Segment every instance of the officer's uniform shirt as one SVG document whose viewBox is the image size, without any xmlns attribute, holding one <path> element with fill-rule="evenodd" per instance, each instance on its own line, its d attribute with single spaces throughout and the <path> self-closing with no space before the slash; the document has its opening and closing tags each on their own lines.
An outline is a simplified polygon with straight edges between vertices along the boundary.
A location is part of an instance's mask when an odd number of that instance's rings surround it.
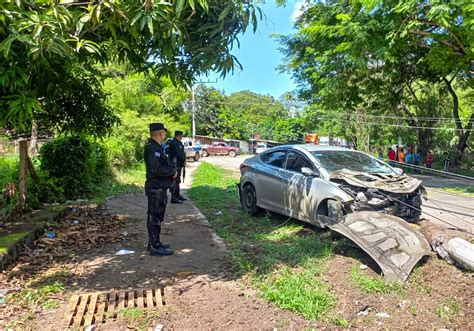
<svg viewBox="0 0 474 331">
<path fill-rule="evenodd" d="M 150 138 L 146 143 L 144 151 L 144 158 L 146 166 L 146 177 L 145 190 L 148 191 L 154 189 L 167 189 L 171 187 L 173 182 L 172 177 L 177 169 L 171 166 L 168 158 L 165 154 L 162 147 L 154 140 Z"/>
<path fill-rule="evenodd" d="M 175 138 L 168 143 L 169 145 L 169 149 L 168 151 L 170 159 L 174 162 L 174 158 L 176 158 L 176 166 L 179 168 L 183 167 L 186 159 L 186 155 L 184 150 L 184 146 L 182 142 Z"/>
</svg>

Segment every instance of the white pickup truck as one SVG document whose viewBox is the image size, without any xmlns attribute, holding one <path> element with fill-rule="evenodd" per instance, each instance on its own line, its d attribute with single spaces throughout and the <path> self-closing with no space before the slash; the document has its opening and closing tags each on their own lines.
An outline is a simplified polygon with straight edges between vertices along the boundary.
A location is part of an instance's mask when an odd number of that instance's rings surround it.
<svg viewBox="0 0 474 331">
<path fill-rule="evenodd" d="M 183 138 L 182 142 L 184 146 L 184 149 L 186 154 L 186 158 L 191 158 L 195 161 L 199 160 L 201 155 L 202 147 L 200 143 L 196 143 L 190 138 Z"/>
</svg>

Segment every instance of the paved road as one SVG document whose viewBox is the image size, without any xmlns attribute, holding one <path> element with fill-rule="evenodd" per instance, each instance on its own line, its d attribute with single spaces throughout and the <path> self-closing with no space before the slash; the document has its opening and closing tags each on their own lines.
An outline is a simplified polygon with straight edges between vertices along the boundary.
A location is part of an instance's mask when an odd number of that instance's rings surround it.
<svg viewBox="0 0 474 331">
<path fill-rule="evenodd" d="M 474 235 L 474 197 L 460 194 L 445 192 L 441 191 L 440 188 L 448 188 L 461 187 L 469 185 L 474 185 L 474 182 L 469 182 L 465 180 L 448 178 L 428 175 L 414 175 L 418 178 L 421 179 L 428 192 L 428 200 L 424 202 L 423 207 L 424 217 L 436 224 L 449 228 L 460 228 L 464 231 L 468 232 L 471 236 Z"/>
<path fill-rule="evenodd" d="M 423 217 L 437 225 L 452 229 L 457 228 L 474 237 L 474 197 L 464 196 L 460 194 L 454 194 L 440 191 L 439 189 L 445 187 L 461 187 L 467 185 L 472 185 L 472 183 L 468 183 L 464 180 L 454 179 L 425 175 L 415 175 L 420 178 L 428 191 L 428 200 L 424 202 L 422 209 L 423 211 Z M 237 172 L 239 171 L 239 165 L 250 156 L 246 155 L 242 155 L 235 158 L 213 156 L 201 159 L 203 161 L 208 162 L 217 166 Z"/>
</svg>

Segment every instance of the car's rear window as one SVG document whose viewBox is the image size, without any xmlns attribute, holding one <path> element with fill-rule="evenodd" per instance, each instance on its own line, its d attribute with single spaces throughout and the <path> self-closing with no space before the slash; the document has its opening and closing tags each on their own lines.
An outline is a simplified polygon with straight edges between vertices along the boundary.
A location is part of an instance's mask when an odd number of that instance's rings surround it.
<svg viewBox="0 0 474 331">
<path fill-rule="evenodd" d="M 394 173 L 391 168 L 372 157 L 364 153 L 349 150 L 345 151 L 340 151 L 329 150 L 325 151 L 315 151 L 310 153 L 317 159 L 326 170 L 330 172 L 344 169 L 372 173 Z"/>
</svg>

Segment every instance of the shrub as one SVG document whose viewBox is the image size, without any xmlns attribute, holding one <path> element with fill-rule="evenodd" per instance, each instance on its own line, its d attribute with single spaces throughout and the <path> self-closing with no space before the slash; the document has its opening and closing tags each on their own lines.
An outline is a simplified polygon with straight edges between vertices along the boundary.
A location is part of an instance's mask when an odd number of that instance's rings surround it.
<svg viewBox="0 0 474 331">
<path fill-rule="evenodd" d="M 99 183 L 106 174 L 108 170 L 108 160 L 105 148 L 99 144 L 87 138 L 75 136 L 69 136 L 67 137 L 60 137 L 52 141 L 45 144 L 40 150 L 41 164 L 41 170 L 45 171 L 49 178 L 57 180 L 56 184 L 62 185 L 66 199 L 72 199 L 87 196 L 91 194 L 95 183 Z"/>
<path fill-rule="evenodd" d="M 2 156 L 0 159 L 0 214 L 8 214 L 16 203 L 17 201 L 17 194 L 16 190 L 18 182 L 19 176 L 19 162 L 18 157 L 14 156 Z M 11 195 L 10 189 L 12 188 L 12 184 L 14 188 L 13 191 L 16 194 Z"/>
<path fill-rule="evenodd" d="M 28 190 L 27 202 L 28 206 L 34 209 L 40 208 L 42 203 L 46 203 L 61 202 L 65 200 L 63 187 L 62 187 L 59 179 L 55 178 L 48 178 L 47 174 L 43 171 L 38 171 L 38 179 L 32 179 L 30 178 L 27 186 Z"/>
</svg>

